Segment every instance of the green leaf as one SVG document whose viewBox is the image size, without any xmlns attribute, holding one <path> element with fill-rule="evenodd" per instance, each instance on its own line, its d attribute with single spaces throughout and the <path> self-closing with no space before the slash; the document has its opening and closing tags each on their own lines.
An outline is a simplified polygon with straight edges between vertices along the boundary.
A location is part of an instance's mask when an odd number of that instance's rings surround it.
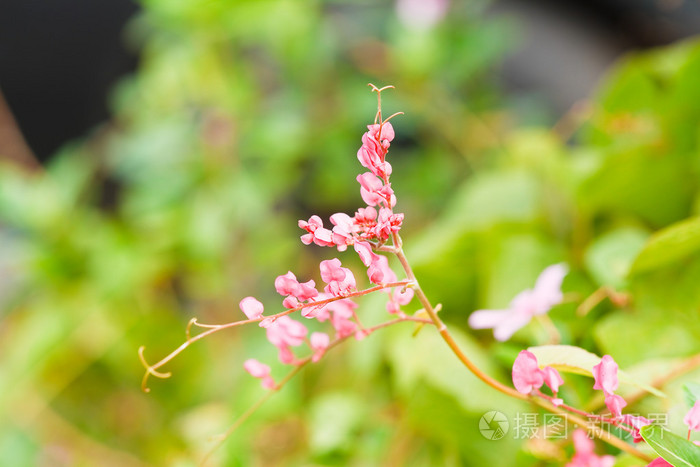
<svg viewBox="0 0 700 467">
<path fill-rule="evenodd" d="M 615 288 L 623 288 L 626 284 L 626 278 L 635 258 L 643 248 L 649 236 L 647 232 L 638 228 L 625 227 L 611 231 L 599 237 L 587 250 L 585 254 L 585 262 L 586 268 L 599 285 L 610 285 Z"/>
<path fill-rule="evenodd" d="M 668 431 L 657 425 L 648 425 L 641 428 L 640 433 L 647 443 L 665 460 L 670 463 L 675 467 L 695 467 L 700 466 L 700 447 L 685 439 Z"/>
<path fill-rule="evenodd" d="M 601 357 L 582 348 L 568 345 L 544 345 L 527 348 L 537 357 L 538 362 L 541 367 L 550 366 L 560 371 L 570 373 L 593 377 L 593 367 L 601 362 Z M 635 386 L 659 397 L 667 397 L 664 393 L 653 387 L 643 384 L 637 382 L 623 371 L 618 369 L 618 380 L 623 383 Z"/>
<path fill-rule="evenodd" d="M 700 250 L 700 217 L 696 217 L 672 225 L 652 235 L 649 240 L 635 260 L 631 269 L 631 274 L 637 274 L 653 270 L 683 258 Z"/>
<path fill-rule="evenodd" d="M 683 385 L 683 389 L 685 400 L 689 407 L 693 407 L 695 403 L 700 397 L 700 383 L 688 382 Z"/>
</svg>

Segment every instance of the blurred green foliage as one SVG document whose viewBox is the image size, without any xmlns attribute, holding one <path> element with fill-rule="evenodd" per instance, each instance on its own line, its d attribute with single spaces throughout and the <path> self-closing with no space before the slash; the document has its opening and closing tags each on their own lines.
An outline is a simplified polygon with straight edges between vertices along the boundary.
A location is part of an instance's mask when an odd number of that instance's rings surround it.
<svg viewBox="0 0 700 467">
<path fill-rule="evenodd" d="M 263 393 L 257 382 L 243 373 L 241 363 L 249 356 L 276 363 L 275 354 L 258 328 L 227 331 L 193 346 L 165 368 L 174 377 L 150 382 L 151 394 L 141 393 L 137 347 L 146 344 L 146 358 L 155 361 L 183 342 L 185 325 L 193 316 L 210 323 L 239 320 L 238 300 L 254 294 L 272 311 L 279 303 L 272 280 L 289 269 L 302 278 L 316 278 L 318 261 L 334 252 L 299 245 L 296 219 L 342 211 L 353 213 L 361 202 L 354 177 L 360 168 L 355 156 L 364 127 L 374 117 L 375 101 L 365 84 L 394 84 L 398 88 L 385 94 L 385 112 L 405 111 L 394 123 L 398 135 L 390 153 L 400 210 L 405 212 L 406 249 L 421 282 L 474 360 L 505 382 L 518 350 L 547 341 L 547 331 L 533 323 L 505 344 L 495 344 L 488 333 L 466 330 L 467 315 L 476 308 L 503 307 L 549 264 L 566 260 L 572 270 L 563 287 L 573 299 L 550 313 L 564 341 L 613 358 L 645 384 L 683 357 L 700 352 L 700 230 L 697 226 L 700 101 L 696 84 L 700 63 L 700 45 L 692 42 L 624 59 L 591 101 L 592 114 L 581 122 L 573 137 L 548 129 L 514 126 L 493 71 L 510 40 L 505 21 L 484 18 L 481 2 L 455 3 L 446 19 L 431 30 L 412 31 L 396 19 L 392 2 L 375 2 L 215 1 L 143 0 L 143 13 L 131 23 L 126 37 L 143 50 L 139 72 L 119 84 L 113 95 L 114 118 L 82 141 L 67 146 L 41 174 L 27 174 L 10 165 L 0 168 L 0 451 L 14 465 L 194 465 L 219 434 Z M 560 465 L 570 447 L 514 440 L 489 441 L 479 434 L 478 421 L 487 410 L 499 410 L 511 418 L 531 409 L 497 394 L 465 372 L 428 327 L 413 339 L 408 325 L 332 351 L 323 362 L 304 372 L 241 427 L 215 456 L 220 465 Z M 630 411 L 670 411 L 671 427 L 678 429 L 684 410 L 682 383 L 700 377 L 695 371 L 666 386 L 667 399 L 644 399 Z M 603 285 L 630 294 L 630 304 L 622 309 L 605 300 L 583 315 L 575 310 L 584 298 Z M 563 397 L 584 405 L 593 394 L 588 381 L 567 378 Z M 382 297 L 367 297 L 360 312 L 370 322 L 384 319 Z M 360 265 L 349 253 L 342 262 Z"/>
</svg>

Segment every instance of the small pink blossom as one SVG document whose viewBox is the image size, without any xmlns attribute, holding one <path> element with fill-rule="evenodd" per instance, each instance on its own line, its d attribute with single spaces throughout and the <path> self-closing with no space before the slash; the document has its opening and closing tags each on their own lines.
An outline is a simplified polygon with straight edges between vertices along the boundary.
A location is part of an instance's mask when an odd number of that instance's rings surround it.
<svg viewBox="0 0 700 467">
<path fill-rule="evenodd" d="M 313 242 L 314 243 L 320 246 L 334 246 L 333 236 L 331 231 L 323 227 L 323 222 L 319 216 L 313 215 L 308 221 L 300 220 L 298 222 L 298 226 L 308 232 L 307 234 L 301 236 L 302 242 L 307 245 Z"/>
<path fill-rule="evenodd" d="M 341 267 L 341 263 L 339 259 L 336 258 L 320 262 L 320 268 L 322 280 L 328 285 L 323 290 L 335 296 L 342 296 L 356 290 L 356 282 L 353 274 L 349 269 Z"/>
<path fill-rule="evenodd" d="M 381 208 L 378 214 L 376 227 L 374 229 L 374 233 L 376 237 L 382 240 L 386 240 L 391 237 L 392 233 L 396 233 L 399 232 L 405 215 L 401 213 L 394 213 L 390 208 Z"/>
<path fill-rule="evenodd" d="M 398 0 L 396 3 L 397 16 L 402 24 L 411 29 L 421 31 L 428 30 L 432 28 L 446 16 L 449 6 L 449 0 Z"/>
<path fill-rule="evenodd" d="M 564 383 L 562 378 L 557 370 L 549 366 L 540 369 L 536 356 L 532 353 L 526 350 L 522 350 L 517 357 L 513 365 L 512 377 L 515 388 L 522 394 L 529 394 L 533 391 L 540 388 L 545 383 L 549 386 L 555 396 L 552 401 L 556 405 L 560 405 L 564 402 L 556 398 L 559 387 Z"/>
<path fill-rule="evenodd" d="M 371 282 L 378 284 L 384 284 L 397 281 L 396 273 L 392 270 L 388 263 L 388 258 L 383 255 L 377 255 L 377 258 L 369 265 L 368 274 Z"/>
<path fill-rule="evenodd" d="M 264 308 L 263 304 L 253 297 L 249 296 L 250 297 L 246 297 L 239 302 L 239 307 L 243 313 L 247 316 L 248 319 L 257 319 L 261 318 L 263 314 Z"/>
<path fill-rule="evenodd" d="M 613 416 L 620 417 L 622 414 L 622 410 L 627 404 L 623 397 L 613 394 L 605 393 L 605 402 L 606 406 Z"/>
<path fill-rule="evenodd" d="M 557 264 L 548 267 L 541 273 L 536 282 L 534 289 L 529 289 L 520 293 L 512 300 L 508 309 L 498 310 L 478 310 L 472 313 L 469 318 L 469 325 L 475 329 L 483 329 L 492 328 L 496 339 L 500 341 L 506 341 L 517 331 L 529 323 L 534 316 L 547 313 L 553 306 L 561 302 L 563 295 L 561 291 L 561 285 L 564 277 L 568 271 L 564 264 Z"/>
<path fill-rule="evenodd" d="M 302 344 L 308 332 L 306 327 L 301 323 L 292 319 L 288 316 L 281 316 L 274 321 L 267 329 L 267 338 L 275 347 L 290 346 L 298 346 Z"/>
<path fill-rule="evenodd" d="M 275 288 L 280 295 L 287 296 L 283 302 L 283 306 L 289 309 L 298 307 L 300 303 L 317 297 L 319 294 L 315 287 L 315 282 L 311 280 L 305 283 L 299 283 L 293 273 L 290 270 L 287 274 L 279 276 L 275 279 Z"/>
<path fill-rule="evenodd" d="M 683 420 L 685 424 L 691 429 L 689 430 L 700 431 L 700 399 L 696 400 L 693 406 L 690 410 L 685 416 Z"/>
<path fill-rule="evenodd" d="M 310 337 L 310 347 L 314 352 L 312 358 L 312 362 L 316 362 L 320 360 L 324 354 L 330 343 L 330 339 L 328 335 L 324 333 L 318 332 L 313 332 Z"/>
<path fill-rule="evenodd" d="M 673 465 L 667 462 L 667 461 L 660 457 L 658 457 L 646 466 L 649 467 L 673 467 Z"/>
<path fill-rule="evenodd" d="M 394 130 L 390 123 L 379 124 L 368 125 L 368 131 L 363 134 L 362 139 L 362 145 L 357 153 L 357 157 L 362 165 L 372 171 L 373 174 L 383 179 L 387 179 L 392 171 L 391 165 L 384 160 L 391 141 L 394 136 Z"/>
<path fill-rule="evenodd" d="M 370 281 L 376 284 L 380 284 L 396 280 L 395 274 L 390 269 L 385 256 L 374 253 L 370 244 L 366 242 L 356 242 L 354 247 L 364 265 L 368 267 L 367 273 Z"/>
<path fill-rule="evenodd" d="M 513 365 L 512 373 L 512 377 L 515 388 L 522 394 L 529 394 L 534 390 L 540 388 L 544 383 L 544 377 L 543 373 L 539 368 L 536 356 L 527 350 L 522 350 L 517 357 Z"/>
<path fill-rule="evenodd" d="M 266 328 L 267 337 L 268 341 L 278 348 L 279 352 L 279 358 L 281 362 L 286 364 L 293 363 L 294 357 L 290 347 L 298 346 L 302 344 L 308 332 L 307 328 L 301 323 L 294 320 L 287 316 L 280 316 Z"/>
<path fill-rule="evenodd" d="M 384 204 L 390 207 L 394 207 L 396 203 L 396 198 L 390 184 L 384 184 L 381 179 L 369 172 L 366 172 L 356 177 L 361 186 L 361 196 L 364 202 L 370 206 L 374 206 Z"/>
<path fill-rule="evenodd" d="M 595 444 L 588 436 L 585 431 L 581 429 L 578 429 L 573 432 L 573 438 L 575 454 L 571 461 L 565 467 L 613 467 L 616 458 L 610 455 L 598 456 L 594 453 Z"/>
<path fill-rule="evenodd" d="M 610 355 L 606 355 L 602 357 L 601 362 L 593 367 L 593 374 L 595 382 L 593 389 L 602 390 L 607 394 L 611 394 L 618 389 L 618 379 L 617 375 L 618 371 L 618 365 Z"/>
<path fill-rule="evenodd" d="M 355 222 L 359 224 L 368 224 L 375 223 L 377 218 L 377 210 L 373 207 L 369 206 L 365 208 L 359 208 L 354 217 Z"/>
<path fill-rule="evenodd" d="M 269 366 L 260 362 L 255 359 L 249 359 L 244 362 L 244 369 L 252 376 L 256 378 L 261 379 L 261 383 L 264 388 L 269 389 L 273 389 L 275 385 L 273 378 L 270 376 L 271 370 Z"/>
<path fill-rule="evenodd" d="M 635 443 L 640 443 L 643 439 L 640 433 L 640 429 L 644 426 L 649 425 L 653 422 L 645 417 L 639 416 L 634 416 L 627 414 L 622 416 L 622 422 L 628 425 L 633 428 L 633 439 Z"/>
<path fill-rule="evenodd" d="M 564 382 L 561 376 L 557 370 L 549 366 L 544 367 L 542 370 L 545 384 L 549 387 L 556 396 L 559 388 Z"/>
<path fill-rule="evenodd" d="M 332 239 L 339 251 L 345 251 L 348 245 L 352 244 L 354 240 L 354 235 L 356 228 L 354 219 L 344 213 L 337 213 L 330 216 L 330 221 L 334 226 L 332 232 Z"/>
<path fill-rule="evenodd" d="M 400 306 L 408 304 L 412 300 L 414 296 L 414 292 L 412 288 L 400 289 L 397 288 L 391 293 L 389 302 L 387 304 L 387 311 L 392 314 L 402 315 L 400 308 Z"/>
<path fill-rule="evenodd" d="M 355 250 L 358 254 L 363 264 L 368 267 L 375 259 L 378 255 L 373 251 L 371 245 L 367 242 L 355 242 L 354 247 Z"/>
<path fill-rule="evenodd" d="M 331 318 L 331 323 L 335 329 L 337 338 L 344 338 L 355 334 L 357 327 L 356 323 L 339 315 L 334 314 Z"/>
<path fill-rule="evenodd" d="M 324 322 L 331 319 L 331 313 L 345 319 L 351 319 L 354 315 L 354 310 L 358 305 L 351 300 L 346 298 L 346 299 L 337 300 L 317 307 L 310 307 L 311 312 L 306 316 L 310 318 L 316 318 L 319 322 Z M 319 300 L 323 300 L 334 297 L 329 293 L 323 293 L 319 295 Z"/>
</svg>

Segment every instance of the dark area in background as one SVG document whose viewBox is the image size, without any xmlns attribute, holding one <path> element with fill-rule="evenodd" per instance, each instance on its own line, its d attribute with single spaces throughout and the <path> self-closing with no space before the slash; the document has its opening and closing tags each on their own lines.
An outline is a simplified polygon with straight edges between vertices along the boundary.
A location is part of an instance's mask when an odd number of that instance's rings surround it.
<svg viewBox="0 0 700 467">
<path fill-rule="evenodd" d="M 65 142 L 81 136 L 108 117 L 106 98 L 109 89 L 119 78 L 135 69 L 138 58 L 124 47 L 122 32 L 125 24 L 138 10 L 138 6 L 130 0 L 70 0 L 47 2 L 40 0 L 15 0 L 4 3 L 0 17 L 0 86 L 30 146 L 40 160 L 45 161 Z M 516 92 L 544 97 L 556 112 L 563 112 L 576 100 L 588 94 L 601 74 L 618 55 L 627 50 L 665 44 L 700 32 L 700 3 L 681 0 L 590 0 L 570 2 L 551 0 L 504 0 L 494 3 L 493 12 L 510 14 L 523 23 L 524 40 L 505 62 L 504 75 L 507 86 Z"/>
<path fill-rule="evenodd" d="M 571 108 L 575 102 L 591 94 L 610 65 L 626 51 L 664 45 L 700 33 L 700 2 L 684 0 L 587 0 L 571 1 L 549 0 L 498 0 L 493 5 L 490 13 L 516 18 L 518 42 L 513 52 L 506 57 L 501 73 L 508 91 L 517 98 L 547 103 L 556 118 Z"/>
<path fill-rule="evenodd" d="M 29 145 L 39 159 L 45 161 L 62 145 L 72 139 L 81 137 L 92 128 L 109 117 L 106 101 L 108 91 L 120 77 L 136 69 L 137 57 L 125 48 L 122 31 L 125 25 L 139 8 L 131 0 L 65 0 L 61 1 L 27 0 L 10 0 L 3 2 L 0 15 L 0 87 Z"/>
</svg>

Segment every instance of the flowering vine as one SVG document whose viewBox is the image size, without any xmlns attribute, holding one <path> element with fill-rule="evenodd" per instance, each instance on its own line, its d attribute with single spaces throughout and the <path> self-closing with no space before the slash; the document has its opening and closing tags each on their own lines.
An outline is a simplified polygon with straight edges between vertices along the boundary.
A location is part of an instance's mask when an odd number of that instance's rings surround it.
<svg viewBox="0 0 700 467">
<path fill-rule="evenodd" d="M 405 214 L 395 211 L 398 201 L 391 184 L 392 165 L 386 159 L 395 134 L 391 121 L 401 111 L 383 119 L 380 95 L 392 85 L 380 88 L 370 84 L 378 102 L 376 117 L 362 136 L 356 159 L 367 170 L 356 177 L 363 205 L 353 214 L 337 213 L 330 216 L 328 228 L 317 214 L 298 222 L 302 244 L 333 248 L 341 253 L 354 251 L 366 269 L 368 285 L 363 287 L 351 270 L 343 266 L 340 257 L 320 261 L 318 278 L 299 279 L 291 270 L 274 279 L 274 287 L 281 297 L 281 311 L 266 315 L 265 306 L 256 297 L 244 297 L 238 306 L 247 319 L 221 324 L 201 324 L 194 317 L 187 326 L 185 343 L 156 363 L 148 364 L 143 346 L 138 351 L 145 370 L 142 386 L 146 392 L 149 377 L 167 378 L 172 375 L 159 370 L 195 342 L 225 329 L 256 323 L 264 332 L 269 343 L 276 348 L 279 361 L 291 369 L 288 373 L 276 379 L 269 365 L 251 356 L 243 363 L 244 370 L 258 380 L 268 392 L 236 421 L 219 439 L 219 444 L 263 403 L 307 365 L 321 361 L 328 351 L 350 339 L 361 340 L 384 328 L 405 322 L 432 324 L 450 349 L 466 368 L 490 387 L 514 398 L 528 401 L 551 412 L 565 416 L 569 422 L 588 430 L 592 435 L 645 461 L 653 461 L 650 457 L 612 434 L 590 427 L 585 417 L 610 423 L 633 435 L 635 442 L 642 441 L 640 430 L 651 423 L 647 418 L 621 413 L 628 402 L 616 393 L 618 386 L 618 366 L 610 355 L 606 355 L 592 369 L 593 389 L 602 391 L 609 414 L 588 413 L 568 405 L 558 394 L 564 380 L 556 368 L 547 365 L 541 367 L 535 354 L 527 350 L 521 351 L 513 363 L 512 374 L 513 387 L 502 383 L 484 372 L 464 353 L 438 315 L 440 305 L 434 306 L 423 291 L 404 252 L 400 233 Z M 562 302 L 561 284 L 569 269 L 562 263 L 545 268 L 532 289 L 523 291 L 514 298 L 506 310 L 476 310 L 469 318 L 469 324 L 475 329 L 492 329 L 496 340 L 505 341 L 534 318 L 543 319 L 551 308 Z M 381 323 L 367 328 L 363 325 L 355 298 L 381 291 L 387 294 L 386 310 L 391 317 Z M 610 457 L 594 455 L 592 442 L 579 429 L 574 434 L 575 454 L 569 466 L 610 465 Z M 700 406 L 697 402 L 685 419 L 691 430 L 700 430 Z M 401 310 L 415 298 L 423 308 L 411 316 Z M 309 332 L 305 320 L 314 320 L 327 328 L 325 332 Z M 390 267 L 388 255 L 395 257 L 401 265 L 401 277 Z M 193 326 L 204 330 L 198 334 L 191 335 Z M 545 385 L 551 395 L 540 391 Z"/>
</svg>

